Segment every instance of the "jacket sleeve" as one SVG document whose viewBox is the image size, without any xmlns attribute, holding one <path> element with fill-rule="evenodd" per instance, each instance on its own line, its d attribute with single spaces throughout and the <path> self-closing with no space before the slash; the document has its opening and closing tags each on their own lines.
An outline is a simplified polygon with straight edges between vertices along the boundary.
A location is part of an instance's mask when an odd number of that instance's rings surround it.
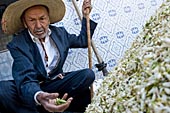
<svg viewBox="0 0 170 113">
<path fill-rule="evenodd" d="M 16 42 L 12 42 L 8 44 L 7 47 L 9 50 L 14 60 L 13 63 L 12 70 L 12 74 L 15 81 L 18 93 L 24 104 L 25 105 L 31 109 L 33 109 L 35 108 L 35 104 L 34 95 L 37 91 L 41 91 L 37 77 L 38 77 L 38 73 L 35 70 L 31 62 L 31 61 L 26 53 L 26 52 L 30 52 L 25 49 L 25 52 L 21 49 L 18 47 Z"/>
<path fill-rule="evenodd" d="M 66 33 L 62 33 L 65 34 L 66 34 L 65 38 L 67 41 L 70 49 L 71 48 L 87 48 L 88 44 L 87 33 L 86 20 L 87 19 L 83 18 L 82 23 L 80 34 L 77 36 L 74 34 L 70 34 L 65 31 Z M 90 27 L 91 39 L 92 37 L 94 32 L 97 25 L 97 23 L 93 22 L 95 21 L 90 20 Z"/>
</svg>

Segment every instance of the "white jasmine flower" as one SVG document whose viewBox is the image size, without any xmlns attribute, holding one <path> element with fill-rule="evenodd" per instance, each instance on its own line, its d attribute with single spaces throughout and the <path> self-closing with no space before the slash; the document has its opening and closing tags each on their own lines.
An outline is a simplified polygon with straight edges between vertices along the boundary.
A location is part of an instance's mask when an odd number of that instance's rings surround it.
<svg viewBox="0 0 170 113">
<path fill-rule="evenodd" d="M 108 76 L 104 78 L 104 79 L 101 83 L 100 88 L 96 92 L 92 100 L 92 103 L 88 105 L 87 110 L 86 108 L 86 113 L 145 113 L 170 113 L 170 0 L 166 0 L 157 11 L 155 15 L 153 15 L 143 28 L 143 32 L 142 32 L 137 36 L 130 49 L 125 52 L 125 56 L 120 60 L 118 64 Z"/>
</svg>

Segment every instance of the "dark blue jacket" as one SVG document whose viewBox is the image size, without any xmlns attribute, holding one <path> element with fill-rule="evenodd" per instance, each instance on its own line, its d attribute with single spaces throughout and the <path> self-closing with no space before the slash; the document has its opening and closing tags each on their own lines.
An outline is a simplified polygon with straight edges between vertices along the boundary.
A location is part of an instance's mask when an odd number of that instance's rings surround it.
<svg viewBox="0 0 170 113">
<path fill-rule="evenodd" d="M 37 91 L 41 91 L 40 87 L 39 82 L 48 79 L 47 73 L 43 64 L 43 62 L 40 55 L 39 50 L 36 44 L 32 40 L 29 34 L 27 29 L 26 29 L 17 35 L 13 37 L 13 39 L 7 46 L 14 60 L 12 68 L 12 74 L 16 84 L 19 95 L 23 102 L 31 107 L 35 106 L 34 95 Z M 86 25 L 86 21 L 84 18 L 82 22 L 82 26 L 79 37 L 74 34 L 70 34 L 62 27 L 49 26 L 52 32 L 50 36 L 56 45 L 58 49 L 60 54 L 60 58 L 58 66 L 56 67 L 50 76 L 56 75 L 57 74 L 63 72 L 62 68 L 66 58 L 67 57 L 69 48 L 87 48 L 87 40 Z M 90 23 L 91 27 L 91 35 L 92 35 L 95 29 L 97 24 L 96 23 L 91 21 Z"/>
</svg>

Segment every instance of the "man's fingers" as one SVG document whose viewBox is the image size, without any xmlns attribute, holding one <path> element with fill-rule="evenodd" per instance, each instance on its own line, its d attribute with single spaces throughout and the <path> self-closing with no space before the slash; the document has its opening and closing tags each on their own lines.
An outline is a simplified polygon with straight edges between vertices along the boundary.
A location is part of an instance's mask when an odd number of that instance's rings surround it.
<svg viewBox="0 0 170 113">
<path fill-rule="evenodd" d="M 45 105 L 45 109 L 51 112 L 62 112 L 68 108 L 70 104 L 73 99 L 72 97 L 70 98 L 66 101 L 66 103 L 58 105 L 57 106 L 54 99 L 49 101 L 50 102 Z"/>
<path fill-rule="evenodd" d="M 67 99 L 68 100 L 64 103 L 62 104 L 58 104 L 57 106 L 56 99 L 57 97 L 58 99 L 59 94 L 57 93 L 50 93 L 45 92 L 41 93 L 41 102 L 44 108 L 50 112 L 62 112 L 68 108 L 70 104 L 73 99 L 72 97 Z M 68 95 L 69 94 L 65 93 L 62 98 L 63 99 L 65 100 L 68 96 Z"/>
<path fill-rule="evenodd" d="M 71 96 L 67 101 L 68 104 L 70 104 L 73 99 Z"/>
<path fill-rule="evenodd" d="M 67 98 L 68 94 L 66 92 L 63 97 L 61 98 L 65 100 Z"/>
<path fill-rule="evenodd" d="M 46 98 L 51 99 L 55 99 L 60 95 L 57 93 L 48 93 L 48 95 L 46 95 Z"/>
<path fill-rule="evenodd" d="M 61 110 L 66 109 L 67 109 L 71 103 L 71 102 L 73 99 L 71 96 L 67 101 L 67 102 L 58 106 L 58 110 L 61 112 L 64 112 Z"/>
<path fill-rule="evenodd" d="M 87 17 L 85 16 L 88 15 L 91 11 L 92 7 L 91 4 L 91 0 L 84 0 L 82 9 L 83 15 L 83 16 Z"/>
<path fill-rule="evenodd" d="M 91 0 L 84 0 L 83 4 L 84 2 L 84 4 L 91 3 Z"/>
</svg>

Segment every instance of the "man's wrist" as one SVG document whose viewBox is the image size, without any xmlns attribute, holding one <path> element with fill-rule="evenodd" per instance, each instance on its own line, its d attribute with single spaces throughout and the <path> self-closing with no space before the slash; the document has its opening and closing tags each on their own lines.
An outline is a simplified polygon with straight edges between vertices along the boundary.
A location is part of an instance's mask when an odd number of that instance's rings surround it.
<svg viewBox="0 0 170 113">
<path fill-rule="evenodd" d="M 41 93 L 43 93 L 43 91 L 39 91 L 35 93 L 34 98 L 35 101 L 37 105 L 41 105 L 41 104 L 38 99 L 37 96 Z"/>
</svg>

